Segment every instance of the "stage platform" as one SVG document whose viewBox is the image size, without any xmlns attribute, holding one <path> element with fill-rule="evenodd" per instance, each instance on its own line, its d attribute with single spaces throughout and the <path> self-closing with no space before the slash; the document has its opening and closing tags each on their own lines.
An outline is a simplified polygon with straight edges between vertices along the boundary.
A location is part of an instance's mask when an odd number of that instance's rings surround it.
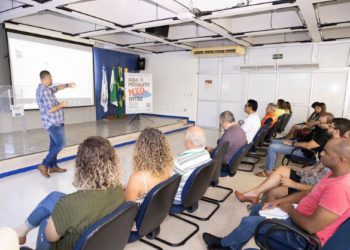
<svg viewBox="0 0 350 250">
<path fill-rule="evenodd" d="M 134 143 L 137 138 L 140 131 L 147 127 L 156 127 L 162 130 L 163 132 L 168 133 L 184 129 L 192 125 L 186 117 L 173 117 L 153 115 L 142 115 L 140 119 L 129 123 L 132 117 L 116 120 L 106 120 L 68 125 L 65 125 L 65 131 L 67 143 L 66 146 L 59 155 L 59 160 L 68 160 L 75 157 L 78 145 L 87 137 L 96 135 L 104 137 L 109 139 L 113 145 L 117 147 L 122 145 Z M 36 129 L 23 132 L 19 132 L 0 134 L 0 178 L 10 175 L 35 169 L 35 165 L 40 163 L 47 153 L 49 146 L 49 138 L 46 129 Z"/>
</svg>

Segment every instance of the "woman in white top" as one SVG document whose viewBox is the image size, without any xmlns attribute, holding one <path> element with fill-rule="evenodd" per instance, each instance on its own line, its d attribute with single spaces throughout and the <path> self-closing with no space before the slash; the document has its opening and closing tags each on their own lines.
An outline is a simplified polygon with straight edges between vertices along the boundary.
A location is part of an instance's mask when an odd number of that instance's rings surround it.
<svg viewBox="0 0 350 250">
<path fill-rule="evenodd" d="M 133 160 L 134 158 L 134 171 L 129 180 L 125 190 L 125 196 L 127 201 L 137 201 L 140 205 L 147 194 L 153 187 L 169 178 L 173 169 L 173 157 L 168 143 L 163 133 L 159 130 L 155 128 L 146 128 L 139 136 L 135 146 Z"/>
</svg>

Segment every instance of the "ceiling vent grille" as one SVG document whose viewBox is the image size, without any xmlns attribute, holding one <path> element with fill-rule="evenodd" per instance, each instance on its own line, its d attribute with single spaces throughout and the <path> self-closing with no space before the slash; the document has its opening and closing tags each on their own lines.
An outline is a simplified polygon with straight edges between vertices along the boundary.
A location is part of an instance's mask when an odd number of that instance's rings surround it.
<svg viewBox="0 0 350 250">
<path fill-rule="evenodd" d="M 223 46 L 221 47 L 214 47 L 200 48 L 196 48 L 192 49 L 193 55 L 198 56 L 244 56 L 245 54 L 245 48 L 241 46 Z"/>
</svg>

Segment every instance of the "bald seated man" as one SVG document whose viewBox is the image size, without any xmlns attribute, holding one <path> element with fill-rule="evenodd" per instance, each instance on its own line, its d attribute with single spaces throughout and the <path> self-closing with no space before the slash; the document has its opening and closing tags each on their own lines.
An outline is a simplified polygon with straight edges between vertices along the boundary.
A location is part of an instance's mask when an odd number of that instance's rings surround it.
<svg viewBox="0 0 350 250">
<path fill-rule="evenodd" d="M 186 150 L 178 155 L 175 159 L 174 164 L 174 174 L 178 174 L 182 175 L 180 184 L 178 189 L 174 200 L 174 204 L 182 204 L 181 198 L 181 194 L 184 186 L 187 180 L 194 170 L 198 167 L 211 160 L 210 155 L 205 148 L 206 143 L 206 139 L 204 131 L 201 127 L 197 126 L 193 126 L 188 128 L 185 134 L 184 143 Z"/>
<path fill-rule="evenodd" d="M 266 209 L 278 206 L 290 216 L 283 222 L 289 225 L 300 228 L 311 234 L 315 234 L 323 246 L 336 231 L 342 223 L 350 217 L 350 139 L 338 138 L 336 139 L 331 139 L 326 145 L 322 154 L 322 163 L 330 169 L 331 171 L 315 185 L 311 191 L 304 191 L 261 205 L 257 205 L 253 206 L 250 216 L 247 216 L 242 219 L 240 225 L 229 234 L 222 238 L 217 237 L 208 233 L 203 233 L 203 238 L 209 249 L 241 249 L 249 240 L 254 234 L 255 229 L 259 223 L 266 219 L 257 213 L 262 209 Z M 291 249 L 304 249 L 306 244 L 304 240 L 296 234 L 291 234 L 284 231 L 280 231 L 273 234 L 269 237 L 269 241 L 271 249 L 283 249 L 287 246 Z M 271 227 L 271 224 L 263 227 L 260 231 L 259 237 L 263 238 Z M 292 204 L 298 203 L 298 207 L 294 208 Z"/>
</svg>

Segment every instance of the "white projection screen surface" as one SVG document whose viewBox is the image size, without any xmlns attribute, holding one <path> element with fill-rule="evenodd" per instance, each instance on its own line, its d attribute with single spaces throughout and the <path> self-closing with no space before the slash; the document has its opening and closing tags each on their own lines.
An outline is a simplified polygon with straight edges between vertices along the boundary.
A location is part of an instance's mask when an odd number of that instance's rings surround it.
<svg viewBox="0 0 350 250">
<path fill-rule="evenodd" d="M 39 73 L 43 70 L 47 70 L 51 73 L 53 81 L 53 86 L 72 82 L 76 83 L 76 87 L 62 90 L 57 92 L 56 95 L 59 101 L 67 101 L 69 107 L 94 106 L 93 62 L 93 54 L 91 46 L 87 46 L 32 36 L 17 33 L 7 32 L 8 40 L 12 84 L 14 95 L 14 103 L 17 105 L 23 105 L 26 110 L 38 108 L 36 100 L 36 90 L 40 82 Z"/>
</svg>

